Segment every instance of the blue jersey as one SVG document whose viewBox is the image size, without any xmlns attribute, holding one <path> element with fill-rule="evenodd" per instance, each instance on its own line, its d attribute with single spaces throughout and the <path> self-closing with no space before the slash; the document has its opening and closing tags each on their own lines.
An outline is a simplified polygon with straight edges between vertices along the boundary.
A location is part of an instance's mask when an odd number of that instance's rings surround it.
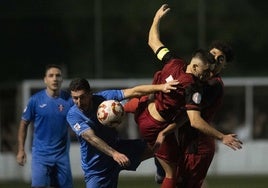
<svg viewBox="0 0 268 188">
<path fill-rule="evenodd" d="M 69 94 L 65 91 L 61 91 L 60 96 L 56 98 L 51 97 L 47 94 L 46 90 L 42 90 L 32 96 L 31 97 L 22 115 L 22 119 L 26 121 L 32 121 L 34 124 L 33 140 L 32 151 L 33 155 L 36 154 L 40 157 L 49 158 L 47 157 L 55 158 L 61 154 L 66 154 L 69 149 L 69 137 L 68 130 L 69 126 L 66 120 L 66 116 L 68 111 L 73 104 L 73 102 Z"/>
<path fill-rule="evenodd" d="M 67 115 L 67 119 L 71 127 L 76 134 L 81 145 L 81 160 L 82 168 L 85 172 L 85 175 L 90 174 L 107 173 L 115 165 L 115 161 L 111 157 L 104 154 L 96 148 L 91 146 L 88 142 L 81 137 L 81 134 L 85 131 L 89 129 L 94 130 L 95 134 L 102 139 L 112 147 L 116 147 L 116 143 L 117 141 L 118 135 L 117 131 L 113 128 L 111 128 L 101 125 L 97 119 L 97 109 L 100 103 L 106 100 L 114 99 L 115 100 L 121 101 L 124 97 L 122 90 L 108 90 L 97 93 L 94 93 L 92 97 L 92 108 L 91 112 L 87 116 L 80 111 L 76 105 L 71 108 Z"/>
<path fill-rule="evenodd" d="M 145 141 L 140 139 L 129 140 L 125 140 L 119 139 L 116 129 L 107 127 L 99 123 L 97 119 L 97 109 L 100 103 L 106 100 L 114 99 L 115 100 L 122 101 L 124 97 L 122 90 L 107 90 L 93 94 L 92 99 L 92 108 L 90 112 L 85 115 L 79 108 L 75 105 L 70 109 L 67 115 L 67 119 L 71 127 L 76 134 L 81 145 L 80 147 L 81 153 L 81 163 L 85 178 L 87 188 L 116 188 L 118 181 L 118 177 L 121 170 L 136 170 L 141 161 L 141 157 L 145 150 L 147 145 Z M 123 168 L 119 166 L 113 158 L 103 153 L 82 138 L 81 134 L 88 129 L 92 129 L 98 137 L 102 139 L 113 148 L 118 151 L 124 154 L 129 158 L 131 162 L 130 166 Z"/>
</svg>

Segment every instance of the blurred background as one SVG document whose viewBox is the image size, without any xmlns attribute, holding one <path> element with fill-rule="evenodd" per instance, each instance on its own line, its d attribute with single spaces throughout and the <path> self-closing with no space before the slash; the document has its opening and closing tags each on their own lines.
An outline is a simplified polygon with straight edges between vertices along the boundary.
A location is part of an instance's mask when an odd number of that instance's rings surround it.
<svg viewBox="0 0 268 188">
<path fill-rule="evenodd" d="M 161 40 L 171 49 L 175 50 L 179 55 L 187 60 L 195 49 L 208 47 L 211 41 L 218 39 L 230 41 L 233 46 L 236 56 L 234 62 L 228 65 L 224 72 L 223 76 L 226 87 L 225 102 L 215 121 L 215 126 L 223 132 L 236 132 L 244 142 L 244 147 L 242 151 L 234 152 L 220 144 L 209 173 L 211 175 L 240 174 L 253 174 L 268 175 L 268 162 L 265 158 L 268 150 L 268 114 L 267 110 L 268 82 L 268 65 L 266 57 L 268 46 L 268 13 L 266 9 L 268 2 L 264 1 L 242 0 L 192 0 L 164 1 L 158 0 L 114 1 L 95 0 L 21 1 L 1 0 L 0 5 L 0 60 L 3 69 L 0 77 L 0 179 L 20 179 L 29 180 L 30 172 L 29 167 L 19 170 L 15 161 L 17 128 L 21 113 L 30 95 L 44 87 L 42 80 L 46 64 L 55 63 L 63 66 L 65 77 L 64 87 L 68 87 L 69 80 L 75 77 L 83 77 L 88 78 L 95 89 L 130 87 L 142 83 L 150 83 L 153 73 L 161 68 L 147 43 L 148 32 L 155 12 L 164 3 L 170 4 L 171 12 L 161 21 Z M 131 138 L 137 136 L 132 116 L 127 116 L 125 124 L 121 130 L 123 136 Z M 76 177 L 81 177 L 80 163 L 79 156 L 74 155 L 74 173 Z M 153 174 L 154 170 L 150 160 L 137 173 Z M 75 137 L 73 143 L 73 153 L 78 153 Z M 32 142 L 28 141 L 29 149 Z"/>
<path fill-rule="evenodd" d="M 187 0 L 169 1 L 157 0 L 151 1 L 143 0 L 125 1 L 115 0 L 111 1 L 97 0 L 73 0 L 44 1 L 40 0 L 32 1 L 23 1 L 1 0 L 1 27 L 0 31 L 1 47 L 0 61 L 8 71 L 2 71 L 0 78 L 2 83 L 9 81 L 15 82 L 25 79 L 42 78 L 44 65 L 48 63 L 57 63 L 65 66 L 67 77 L 81 76 L 91 78 L 139 78 L 150 77 L 157 67 L 154 63 L 153 54 L 147 43 L 148 32 L 155 12 L 163 3 L 168 3 L 172 10 L 162 22 L 161 27 L 161 38 L 171 48 L 175 50 L 183 57 L 190 56 L 194 49 L 201 47 L 207 47 L 214 39 L 221 39 L 231 41 L 236 53 L 236 60 L 225 71 L 224 76 L 266 76 L 268 65 L 265 61 L 265 56 L 268 46 L 267 42 L 268 34 L 268 18 L 266 9 L 267 1 L 241 0 L 227 0 L 223 1 L 211 0 Z"/>
</svg>

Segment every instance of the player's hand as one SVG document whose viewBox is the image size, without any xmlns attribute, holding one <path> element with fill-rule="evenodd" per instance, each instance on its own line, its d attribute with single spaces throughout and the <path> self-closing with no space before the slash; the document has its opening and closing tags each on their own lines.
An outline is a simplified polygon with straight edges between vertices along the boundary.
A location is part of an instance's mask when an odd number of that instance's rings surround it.
<svg viewBox="0 0 268 188">
<path fill-rule="evenodd" d="M 229 135 L 224 135 L 222 140 L 223 144 L 224 144 L 233 149 L 233 150 L 242 149 L 242 143 L 243 145 L 242 141 L 241 141 L 238 139 L 236 134 L 227 134 Z"/>
<path fill-rule="evenodd" d="M 161 18 L 167 14 L 170 10 L 170 7 L 169 9 L 168 4 L 163 4 L 158 10 L 155 15 L 155 17 L 160 19 Z"/>
<path fill-rule="evenodd" d="M 165 136 L 165 135 L 161 133 L 163 132 L 160 132 L 157 137 L 156 141 L 153 147 L 154 148 L 152 148 L 154 153 L 158 150 L 162 143 L 164 142 Z"/>
<path fill-rule="evenodd" d="M 171 90 L 176 90 L 177 88 L 178 83 L 179 85 L 179 81 L 175 80 L 173 80 L 168 82 L 164 84 L 163 85 L 162 92 L 167 93 L 171 92 Z"/>
<path fill-rule="evenodd" d="M 24 165 L 26 162 L 27 156 L 25 152 L 23 151 L 19 151 L 16 158 L 17 162 L 20 166 L 24 166 Z"/>
<path fill-rule="evenodd" d="M 130 161 L 127 156 L 121 153 L 117 152 L 116 151 L 113 155 L 113 159 L 122 167 L 126 167 L 130 165 Z"/>
</svg>

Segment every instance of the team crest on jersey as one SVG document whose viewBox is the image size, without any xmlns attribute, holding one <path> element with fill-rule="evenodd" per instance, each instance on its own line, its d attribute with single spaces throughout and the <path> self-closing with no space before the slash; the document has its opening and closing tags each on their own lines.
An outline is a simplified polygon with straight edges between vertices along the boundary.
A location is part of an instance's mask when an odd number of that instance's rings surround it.
<svg viewBox="0 0 268 188">
<path fill-rule="evenodd" d="M 77 131 L 79 131 L 81 128 L 80 124 L 78 123 L 77 122 L 74 126 L 74 129 Z"/>
<path fill-rule="evenodd" d="M 58 107 L 59 111 L 62 112 L 64 108 L 64 107 L 61 103 Z"/>
<path fill-rule="evenodd" d="M 200 93 L 198 92 L 196 92 L 192 95 L 192 99 L 195 104 L 200 104 L 202 98 Z"/>
</svg>

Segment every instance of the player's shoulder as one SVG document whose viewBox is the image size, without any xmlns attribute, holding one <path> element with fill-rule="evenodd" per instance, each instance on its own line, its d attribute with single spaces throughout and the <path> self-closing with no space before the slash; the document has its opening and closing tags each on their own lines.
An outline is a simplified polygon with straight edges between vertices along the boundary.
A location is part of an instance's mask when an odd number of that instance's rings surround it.
<svg viewBox="0 0 268 188">
<path fill-rule="evenodd" d="M 185 61 L 184 63 L 183 59 L 179 58 L 171 58 L 167 63 L 167 65 L 174 67 L 179 66 L 177 67 L 182 67 L 182 69 L 185 65 Z"/>
<path fill-rule="evenodd" d="M 211 78 L 207 81 L 208 86 L 209 85 L 212 86 L 223 87 L 224 85 L 222 78 L 220 76 L 216 76 Z"/>
<path fill-rule="evenodd" d="M 67 113 L 67 118 L 70 117 L 68 118 L 73 117 L 74 117 L 78 114 L 82 113 L 77 106 L 78 105 L 74 105 L 71 107 L 70 108 Z"/>
<path fill-rule="evenodd" d="M 35 100 L 41 98 L 45 97 L 43 96 L 46 95 L 46 91 L 47 90 L 43 89 L 39 91 L 38 91 L 31 96 L 30 99 Z"/>
<path fill-rule="evenodd" d="M 187 73 L 186 73 L 182 75 L 179 80 L 180 84 L 181 85 L 185 88 L 191 85 L 198 85 L 200 84 L 198 79 L 193 76 L 193 74 Z"/>
</svg>

